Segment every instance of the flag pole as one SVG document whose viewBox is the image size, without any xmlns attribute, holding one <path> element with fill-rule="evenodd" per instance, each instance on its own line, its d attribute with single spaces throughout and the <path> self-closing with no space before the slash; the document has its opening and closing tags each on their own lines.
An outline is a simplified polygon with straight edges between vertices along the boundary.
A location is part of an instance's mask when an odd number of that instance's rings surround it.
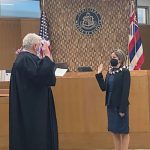
<svg viewBox="0 0 150 150">
<path fill-rule="evenodd" d="M 134 18 L 134 22 L 138 21 L 137 20 L 136 8 L 134 7 L 136 7 L 135 4 L 135 0 L 132 0 L 133 7 L 135 15 L 136 18 Z M 134 56 L 136 53 L 136 48 L 137 50 L 136 44 L 136 40 L 137 42 L 136 36 L 134 36 L 134 45 L 135 47 L 134 54 L 135 52 Z M 135 29 L 136 30 L 134 25 L 133 32 L 134 33 L 135 33 Z M 135 66 L 136 68 L 137 63 L 137 61 Z"/>
<path fill-rule="evenodd" d="M 131 10 L 132 0 L 130 0 L 129 3 L 129 10 L 130 8 L 129 17 L 129 41 L 128 42 L 130 42 L 131 34 L 132 33 L 131 29 L 132 31 L 130 21 L 131 14 Z M 128 47 L 127 60 L 127 66 L 129 69 L 130 64 L 130 60 L 129 47 L 129 43 L 128 43 Z"/>
<path fill-rule="evenodd" d="M 45 0 L 42 0 L 43 4 L 43 10 L 44 12 Z"/>
<path fill-rule="evenodd" d="M 46 0 L 40 0 L 40 5 L 41 11 L 44 11 L 45 1 Z"/>
<path fill-rule="evenodd" d="M 134 3 L 135 3 L 135 0 L 130 0 L 130 13 L 129 13 L 129 19 L 131 17 L 132 14 L 131 14 L 133 11 L 132 9 L 134 9 L 134 11 L 135 11 L 135 6 Z M 132 27 L 133 19 L 132 22 L 130 23 L 130 29 L 129 30 L 130 32 L 129 32 L 129 42 L 131 38 L 132 37 L 135 30 L 134 26 L 133 28 L 131 28 Z M 128 62 L 127 62 L 128 68 L 129 68 L 131 62 L 130 62 L 130 53 L 129 53 L 129 47 L 128 47 Z M 135 45 L 134 45 L 136 47 L 136 42 L 134 42 L 135 43 Z M 135 37 L 134 37 L 134 41 L 135 41 Z M 135 12 L 134 12 L 135 13 Z M 129 46 L 129 45 L 128 45 Z"/>
</svg>

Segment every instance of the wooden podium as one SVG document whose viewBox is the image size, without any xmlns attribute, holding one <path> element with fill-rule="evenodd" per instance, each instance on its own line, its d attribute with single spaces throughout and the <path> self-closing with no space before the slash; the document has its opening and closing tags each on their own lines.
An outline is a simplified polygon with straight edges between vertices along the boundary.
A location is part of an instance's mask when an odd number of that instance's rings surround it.
<svg viewBox="0 0 150 150">
<path fill-rule="evenodd" d="M 111 135 L 107 131 L 107 126 L 106 109 L 104 105 L 104 97 L 105 93 L 100 90 L 97 82 L 95 76 L 95 72 L 89 73 L 68 73 L 63 77 L 57 78 L 56 86 L 52 88 L 54 96 L 59 130 L 59 136 L 60 150 L 87 150 L 102 149 L 113 148 L 113 141 Z M 131 138 L 130 143 L 130 148 L 150 148 L 150 141 L 149 143 L 150 135 L 150 71 L 145 70 L 141 71 L 131 71 L 131 79 L 130 102 L 130 134 Z M 8 150 L 8 108 L 9 104 L 8 99 L 8 90 L 9 82 L 1 82 L 0 85 L 0 150 Z"/>
</svg>

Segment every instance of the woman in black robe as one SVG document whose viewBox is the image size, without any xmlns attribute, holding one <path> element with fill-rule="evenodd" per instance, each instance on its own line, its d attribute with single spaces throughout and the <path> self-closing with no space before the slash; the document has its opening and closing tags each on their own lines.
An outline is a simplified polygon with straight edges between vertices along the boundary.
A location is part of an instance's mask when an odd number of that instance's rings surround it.
<svg viewBox="0 0 150 150">
<path fill-rule="evenodd" d="M 37 35 L 33 33 L 28 33 L 23 40 L 23 48 L 17 57 L 13 65 L 12 69 L 10 85 L 9 108 L 9 150 L 58 150 L 58 134 L 56 116 L 54 102 L 52 92 L 50 86 L 55 86 L 56 80 L 54 71 L 55 69 L 55 64 L 51 58 L 51 54 L 46 43 L 41 48 L 41 38 Z M 37 56 L 38 50 L 43 47 L 43 52 L 45 57 L 41 59 Z"/>
</svg>

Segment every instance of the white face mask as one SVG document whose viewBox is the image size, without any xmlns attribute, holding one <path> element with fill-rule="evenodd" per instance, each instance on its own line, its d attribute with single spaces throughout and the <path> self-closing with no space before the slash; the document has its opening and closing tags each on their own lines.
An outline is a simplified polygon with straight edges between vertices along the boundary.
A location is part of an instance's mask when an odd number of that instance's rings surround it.
<svg viewBox="0 0 150 150">
<path fill-rule="evenodd" d="M 36 48 L 36 55 L 40 58 L 41 58 L 41 54 L 42 46 L 41 44 L 40 46 Z"/>
</svg>

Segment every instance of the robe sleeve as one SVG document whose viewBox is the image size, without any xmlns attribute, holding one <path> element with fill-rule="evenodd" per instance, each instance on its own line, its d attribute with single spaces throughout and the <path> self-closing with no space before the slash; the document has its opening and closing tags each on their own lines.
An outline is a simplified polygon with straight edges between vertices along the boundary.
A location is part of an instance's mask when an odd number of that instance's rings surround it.
<svg viewBox="0 0 150 150">
<path fill-rule="evenodd" d="M 35 61 L 32 57 L 28 57 L 24 59 L 22 67 L 24 74 L 25 75 L 26 75 L 29 80 L 39 86 L 55 86 L 56 81 L 55 72 L 55 63 L 51 61 L 49 57 L 45 56 L 47 57 L 44 57 L 44 58 L 37 61 Z"/>
</svg>

